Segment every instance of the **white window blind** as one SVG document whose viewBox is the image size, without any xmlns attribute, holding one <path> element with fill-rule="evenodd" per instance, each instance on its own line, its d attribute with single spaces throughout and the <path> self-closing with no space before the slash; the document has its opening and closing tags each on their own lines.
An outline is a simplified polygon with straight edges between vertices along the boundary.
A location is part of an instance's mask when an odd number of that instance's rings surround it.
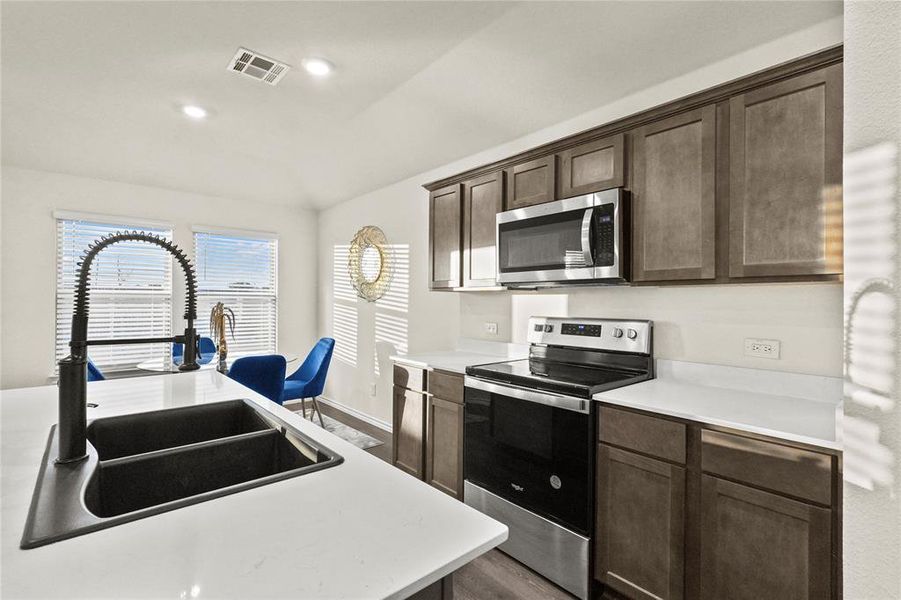
<svg viewBox="0 0 901 600">
<path fill-rule="evenodd" d="M 172 336 L 172 257 L 162 248 L 142 242 L 119 242 L 101 251 L 93 261 L 91 272 L 88 339 Z M 57 361 L 68 355 L 78 264 L 87 246 L 102 236 L 125 230 L 138 230 L 172 239 L 172 230 L 165 228 L 150 228 L 134 223 L 106 223 L 77 218 L 57 218 L 57 273 L 55 351 Z M 109 372 L 133 369 L 140 361 L 168 356 L 170 344 L 135 344 L 116 346 L 91 346 L 88 354 L 103 372 Z"/>
<path fill-rule="evenodd" d="M 216 302 L 222 302 L 234 311 L 236 323 L 234 340 L 228 332 L 229 357 L 273 353 L 277 351 L 277 263 L 278 241 L 274 239 L 197 231 L 194 235 L 194 252 L 198 281 L 198 332 L 203 336 L 209 336 L 209 312 Z"/>
</svg>

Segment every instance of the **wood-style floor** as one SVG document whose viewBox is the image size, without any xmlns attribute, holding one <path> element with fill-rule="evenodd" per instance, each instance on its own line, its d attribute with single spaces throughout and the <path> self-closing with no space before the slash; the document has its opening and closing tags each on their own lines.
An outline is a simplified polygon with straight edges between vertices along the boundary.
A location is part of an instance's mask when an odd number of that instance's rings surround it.
<svg viewBox="0 0 901 600">
<path fill-rule="evenodd" d="M 574 597 L 525 566 L 498 550 L 494 549 L 474 560 L 454 573 L 454 600 L 572 600 Z M 345 424 L 384 442 L 383 445 L 366 450 L 389 463 L 391 459 L 391 434 L 381 429 L 333 407 L 319 402 L 323 413 Z M 289 409 L 300 412 L 300 404 L 288 405 Z M 310 403 L 307 402 L 308 416 Z"/>
</svg>

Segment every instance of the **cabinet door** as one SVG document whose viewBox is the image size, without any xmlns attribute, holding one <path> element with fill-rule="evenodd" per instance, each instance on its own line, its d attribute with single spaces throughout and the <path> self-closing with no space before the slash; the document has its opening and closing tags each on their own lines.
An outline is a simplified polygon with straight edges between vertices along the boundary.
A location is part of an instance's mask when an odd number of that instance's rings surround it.
<svg viewBox="0 0 901 600">
<path fill-rule="evenodd" d="M 411 391 L 395 385 L 393 389 L 393 464 L 402 470 L 418 478 L 422 479 L 424 475 L 424 446 L 426 395 L 422 393 Z"/>
<path fill-rule="evenodd" d="M 639 281 L 655 281 L 709 279 L 715 277 L 715 157 L 716 107 L 708 106 L 642 127 L 634 133 L 632 203 L 634 219 L 634 280 Z"/>
<path fill-rule="evenodd" d="M 560 198 L 566 198 L 624 185 L 624 135 L 620 134 L 591 142 L 565 150 L 559 154 L 560 160 Z"/>
<path fill-rule="evenodd" d="M 685 469 L 667 463 L 600 444 L 598 452 L 596 566 L 596 577 L 607 586 L 629 598 L 638 600 L 683 599 L 684 581 L 684 527 Z"/>
<path fill-rule="evenodd" d="M 432 396 L 428 401 L 426 479 L 429 484 L 460 500 L 463 500 L 463 405 Z"/>
<path fill-rule="evenodd" d="M 461 283 L 462 243 L 461 230 L 462 218 L 460 185 L 454 185 L 431 192 L 430 200 L 430 289 L 442 289 L 460 287 Z"/>
<path fill-rule="evenodd" d="M 822 600 L 832 598 L 831 541 L 830 511 L 825 509 L 713 477 L 703 475 L 702 479 L 701 536 L 701 598 L 708 600 L 758 600 L 762 598 L 804 600 Z"/>
<path fill-rule="evenodd" d="M 545 157 L 517 165 L 506 170 L 507 187 L 506 192 L 505 209 L 509 210 L 549 202 L 555 200 L 556 170 L 556 155 Z"/>
<path fill-rule="evenodd" d="M 463 287 L 496 286 L 496 214 L 503 210 L 503 172 L 499 171 L 464 183 L 463 234 Z"/>
<path fill-rule="evenodd" d="M 842 66 L 835 65 L 734 97 L 730 103 L 730 277 L 838 274 L 842 272 L 841 184 L 842 180 Z"/>
</svg>

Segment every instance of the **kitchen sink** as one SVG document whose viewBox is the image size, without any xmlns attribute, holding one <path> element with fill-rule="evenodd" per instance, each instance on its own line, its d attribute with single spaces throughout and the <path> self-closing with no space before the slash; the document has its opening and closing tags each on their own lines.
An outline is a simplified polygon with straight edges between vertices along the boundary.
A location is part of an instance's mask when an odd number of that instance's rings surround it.
<svg viewBox="0 0 901 600">
<path fill-rule="evenodd" d="M 98 419 L 90 423 L 87 428 L 87 439 L 97 452 L 101 461 L 150 452 L 271 429 L 272 425 L 265 420 L 256 409 L 241 400 L 228 401 Z"/>
<path fill-rule="evenodd" d="M 88 459 L 72 464 L 54 464 L 58 451 L 55 425 L 51 430 L 21 543 L 23 549 L 32 548 L 227 495 L 335 466 L 343 462 L 343 458 L 290 425 L 246 400 L 238 400 L 97 419 L 88 424 Z"/>
</svg>

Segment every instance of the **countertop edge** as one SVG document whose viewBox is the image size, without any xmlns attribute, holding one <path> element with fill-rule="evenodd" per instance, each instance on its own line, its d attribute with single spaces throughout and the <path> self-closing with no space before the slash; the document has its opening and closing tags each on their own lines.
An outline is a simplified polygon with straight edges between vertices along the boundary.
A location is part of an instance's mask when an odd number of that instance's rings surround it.
<svg viewBox="0 0 901 600">
<path fill-rule="evenodd" d="M 414 359 L 409 358 L 405 356 L 393 355 L 389 356 L 389 358 L 392 362 L 399 363 L 409 366 L 420 368 L 427 370 L 433 370 L 434 368 L 427 363 L 422 361 L 418 361 Z"/>
<path fill-rule="evenodd" d="M 509 535 L 509 529 L 505 526 L 504 531 L 487 542 L 441 567 L 430 574 L 404 587 L 391 595 L 386 596 L 383 600 L 402 600 L 455 572 L 476 558 L 505 542 Z"/>
</svg>

